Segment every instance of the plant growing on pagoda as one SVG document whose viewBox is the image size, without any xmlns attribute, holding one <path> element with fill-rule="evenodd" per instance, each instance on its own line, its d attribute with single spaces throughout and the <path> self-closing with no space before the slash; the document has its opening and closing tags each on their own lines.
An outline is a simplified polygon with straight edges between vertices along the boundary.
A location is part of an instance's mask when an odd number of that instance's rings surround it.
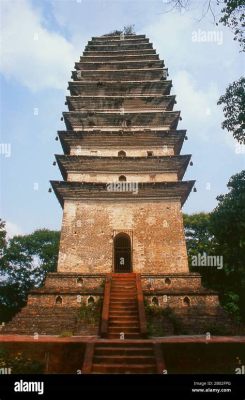
<svg viewBox="0 0 245 400">
<path fill-rule="evenodd" d="M 100 298 L 99 300 L 93 303 L 91 303 L 87 304 L 83 302 L 79 310 L 79 319 L 86 323 L 95 324 L 99 323 L 100 318 L 101 314 L 102 301 Z"/>
</svg>

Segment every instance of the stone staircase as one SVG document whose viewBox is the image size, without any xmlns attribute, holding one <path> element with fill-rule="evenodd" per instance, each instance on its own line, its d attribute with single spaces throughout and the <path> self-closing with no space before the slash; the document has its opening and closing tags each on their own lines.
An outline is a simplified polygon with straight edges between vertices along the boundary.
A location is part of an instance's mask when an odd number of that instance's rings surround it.
<svg viewBox="0 0 245 400">
<path fill-rule="evenodd" d="M 136 274 L 127 274 L 123 273 L 121 274 L 112 274 L 110 296 L 108 331 L 108 338 L 120 338 L 120 334 L 123 334 L 125 339 L 136 339 L 141 337 L 140 330 L 137 296 L 136 279 Z"/>
<path fill-rule="evenodd" d="M 92 362 L 84 366 L 83 373 L 101 373 L 116 374 L 139 373 L 148 374 L 157 373 L 157 365 L 154 346 L 151 341 L 121 341 L 121 343 L 117 341 L 98 342 L 94 344 Z"/>
<path fill-rule="evenodd" d="M 108 274 L 105 285 L 101 329 L 101 334 L 105 339 L 95 340 L 87 343 L 83 366 L 83 373 L 113 373 L 117 374 L 138 373 L 161 373 L 165 368 L 161 350 L 158 344 L 146 339 L 146 324 L 140 275 L 133 273 L 118 273 L 114 274 Z"/>
</svg>

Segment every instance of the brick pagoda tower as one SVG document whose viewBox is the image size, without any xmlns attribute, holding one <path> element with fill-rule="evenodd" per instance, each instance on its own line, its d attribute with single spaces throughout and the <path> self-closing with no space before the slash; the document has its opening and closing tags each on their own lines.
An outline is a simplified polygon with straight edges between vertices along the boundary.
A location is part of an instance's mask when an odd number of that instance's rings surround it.
<svg viewBox="0 0 245 400">
<path fill-rule="evenodd" d="M 182 181 L 191 156 L 180 154 L 186 131 L 177 129 L 181 112 L 173 110 L 176 96 L 170 94 L 172 83 L 168 78 L 168 71 L 145 35 L 108 35 L 91 38 L 80 60 L 76 64 L 68 87 L 70 94 L 66 101 L 69 110 L 62 115 L 67 129 L 58 133 L 64 154 L 55 156 L 64 180 L 50 182 L 64 210 L 57 273 L 48 274 L 43 288 L 34 290 L 30 293 L 27 305 L 5 328 L 3 332 L 20 333 L 58 334 L 67 329 L 75 335 L 96 335 L 115 340 L 123 333 L 126 339 L 146 338 L 146 325 L 143 301 L 173 310 L 182 322 L 189 333 L 204 333 L 208 324 L 216 319 L 220 311 L 217 294 L 202 287 L 200 274 L 189 272 L 181 208 L 193 187 L 194 181 Z M 82 303 L 89 304 L 97 301 L 103 299 L 102 319 L 99 326 L 81 322 L 77 316 Z"/>
</svg>

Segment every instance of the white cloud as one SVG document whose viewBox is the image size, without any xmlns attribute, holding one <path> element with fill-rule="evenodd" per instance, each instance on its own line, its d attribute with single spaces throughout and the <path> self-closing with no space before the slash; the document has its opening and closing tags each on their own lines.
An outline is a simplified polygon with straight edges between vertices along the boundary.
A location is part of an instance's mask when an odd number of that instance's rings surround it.
<svg viewBox="0 0 245 400">
<path fill-rule="evenodd" d="M 193 76 L 186 71 L 179 71 L 173 77 L 174 89 L 174 93 L 177 93 L 177 108 L 181 108 L 182 116 L 190 122 L 199 124 L 202 123 L 208 123 L 212 117 L 216 119 L 217 106 L 218 90 L 214 84 L 210 84 L 205 90 L 201 90 Z"/>
<path fill-rule="evenodd" d="M 159 15 L 154 22 L 145 27 L 143 31 L 147 33 L 160 55 L 165 61 L 166 67 L 169 68 L 169 79 L 171 79 L 173 84 L 172 94 L 176 94 L 177 105 L 175 107 L 176 110 L 180 110 L 183 121 L 179 123 L 179 128 L 186 128 L 201 142 L 207 142 L 212 141 L 213 144 L 222 144 L 234 151 L 234 144 L 229 134 L 221 129 L 221 124 L 224 118 L 221 106 L 217 106 L 217 102 L 221 94 L 223 94 L 229 80 L 237 79 L 239 75 L 239 65 L 240 55 L 234 43 L 232 35 L 226 28 L 222 26 L 216 27 L 205 18 L 198 23 L 194 12 L 191 11 L 182 15 L 177 12 L 165 13 Z M 201 29 L 206 33 L 210 31 L 220 31 L 224 40 L 223 45 L 218 45 L 217 41 L 209 41 L 202 43 L 193 42 L 192 38 L 193 32 L 197 31 Z"/>
<path fill-rule="evenodd" d="M 6 228 L 7 236 L 8 238 L 12 238 L 14 236 L 18 235 L 22 235 L 23 233 L 20 227 L 13 223 L 9 221 L 6 221 L 5 228 Z"/>
<path fill-rule="evenodd" d="M 78 54 L 72 44 L 59 34 L 54 32 L 50 32 L 42 26 L 42 16 L 40 12 L 33 8 L 27 0 L 19 0 L 17 1 L 11 1 L 1 2 L 2 21 L 1 34 L 2 38 L 0 70 L 6 78 L 15 80 L 34 91 L 47 88 L 51 88 L 64 89 L 64 83 L 69 79 L 70 73 L 74 65 L 74 60 L 78 59 Z"/>
</svg>

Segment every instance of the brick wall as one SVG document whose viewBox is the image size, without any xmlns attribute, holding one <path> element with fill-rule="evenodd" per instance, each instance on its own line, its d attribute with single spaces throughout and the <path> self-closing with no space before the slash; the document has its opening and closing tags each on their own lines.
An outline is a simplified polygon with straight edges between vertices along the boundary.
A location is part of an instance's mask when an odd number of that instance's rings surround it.
<svg viewBox="0 0 245 400">
<path fill-rule="evenodd" d="M 188 272 L 188 266 L 186 248 L 184 237 L 182 218 L 179 201 L 144 202 L 144 201 L 135 203 L 132 201 L 128 203 L 116 201 L 111 204 L 107 202 L 86 202 L 65 201 L 58 264 L 58 272 L 105 273 L 111 272 L 113 263 L 113 237 L 120 232 L 127 232 L 131 238 L 133 267 L 133 272 L 146 273 L 179 273 Z"/>
<path fill-rule="evenodd" d="M 169 291 L 173 290 L 190 289 L 188 290 L 199 289 L 201 286 L 201 276 L 196 273 L 191 273 L 189 274 L 167 274 L 155 276 L 156 275 L 145 275 L 141 276 L 142 288 L 145 290 L 169 290 Z"/>
<path fill-rule="evenodd" d="M 183 309 L 187 309 L 198 306 L 204 308 L 208 310 L 212 309 L 216 312 L 216 307 L 219 307 L 219 302 L 218 295 L 197 295 L 188 293 L 181 295 L 158 295 L 154 294 L 154 295 L 145 296 L 145 299 L 148 304 L 153 304 L 154 298 L 157 298 L 159 306 L 165 308 L 170 307 L 174 309 L 178 308 Z M 186 298 L 188 298 L 190 302 L 188 306 L 185 301 Z"/>
<path fill-rule="evenodd" d="M 155 156 L 174 155 L 174 151 L 173 147 L 169 146 L 162 146 L 156 147 L 152 146 L 149 148 L 126 148 L 124 147 L 110 148 L 108 143 L 108 148 L 97 148 L 94 146 L 91 148 L 86 148 L 79 146 L 72 146 L 70 154 L 73 155 L 81 155 L 88 156 L 86 155 L 108 156 L 112 156 L 117 157 L 119 151 L 124 150 L 128 157 L 142 157 L 147 156 L 147 150 L 152 151 Z"/>
<path fill-rule="evenodd" d="M 47 307 L 64 308 L 71 307 L 75 307 L 79 308 L 82 302 L 83 303 L 88 304 L 88 300 L 90 297 L 94 297 L 93 298 L 96 303 L 100 297 L 101 296 L 82 295 L 66 294 L 58 293 L 56 294 L 49 294 L 41 295 L 43 294 L 29 295 L 28 298 L 28 305 L 33 306 Z M 57 297 L 61 298 L 62 300 L 62 304 L 56 304 L 56 301 Z"/>
<path fill-rule="evenodd" d="M 151 173 L 153 174 L 141 173 L 140 176 L 140 180 L 138 174 L 134 173 L 130 173 L 126 172 L 128 173 L 122 174 L 126 176 L 127 182 L 164 182 L 162 181 L 169 182 L 173 182 L 178 180 L 177 173 L 173 172 L 165 173 Z M 69 173 L 67 179 L 68 181 L 83 182 L 104 182 L 102 183 L 118 182 L 120 173 L 114 174 L 116 173 L 109 173 L 105 174 L 99 173 L 84 174 L 74 173 Z"/>
</svg>

